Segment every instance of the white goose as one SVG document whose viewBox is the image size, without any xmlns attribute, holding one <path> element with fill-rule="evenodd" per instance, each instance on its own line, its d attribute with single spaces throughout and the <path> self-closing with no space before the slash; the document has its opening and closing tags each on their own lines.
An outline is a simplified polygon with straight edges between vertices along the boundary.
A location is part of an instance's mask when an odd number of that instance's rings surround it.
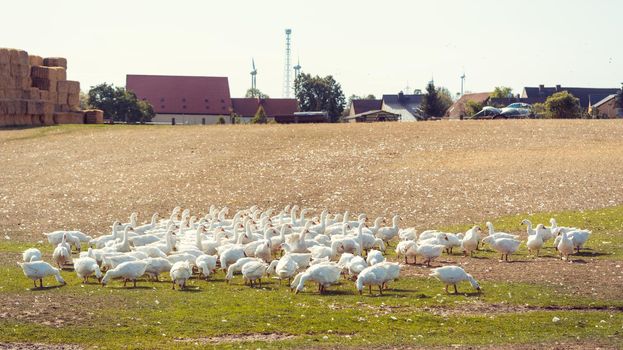
<svg viewBox="0 0 623 350">
<path fill-rule="evenodd" d="M 382 295 L 383 286 L 387 280 L 387 270 L 381 266 L 376 265 L 365 268 L 358 276 L 355 283 L 358 291 L 361 296 L 364 286 L 369 286 L 369 293 L 372 294 L 372 286 L 378 286 L 380 295 Z"/>
<path fill-rule="evenodd" d="M 74 260 L 74 269 L 78 277 L 83 279 L 83 283 L 88 283 L 88 278 L 93 275 L 100 281 L 102 277 L 102 273 L 95 259 L 88 257 L 84 257 Z"/>
<path fill-rule="evenodd" d="M 124 282 L 124 288 L 128 281 L 132 281 L 136 288 L 136 280 L 142 276 L 145 272 L 147 265 L 146 261 L 129 261 L 120 264 L 115 268 L 107 271 L 101 282 L 103 286 L 107 285 L 111 279 L 116 278 L 123 278 Z"/>
<path fill-rule="evenodd" d="M 168 259 L 160 257 L 156 258 L 147 258 L 143 260 L 147 265 L 145 270 L 145 274 L 151 279 L 156 280 L 154 281 L 159 281 L 159 277 L 162 273 L 170 271 L 173 265 Z"/>
<path fill-rule="evenodd" d="M 333 263 L 325 263 L 323 264 L 313 265 L 304 272 L 297 274 L 291 284 L 291 288 L 295 290 L 295 294 L 303 290 L 306 281 L 310 280 L 318 283 L 318 288 L 321 295 L 324 292 L 328 286 L 338 283 L 342 269 Z"/>
<path fill-rule="evenodd" d="M 503 238 L 495 239 L 494 237 L 488 236 L 481 241 L 488 244 L 496 251 L 501 254 L 500 261 L 504 260 L 505 261 L 509 261 L 508 256 L 516 251 L 519 247 L 521 242 L 518 240 L 507 238 Z"/>
<path fill-rule="evenodd" d="M 477 250 L 480 241 L 480 237 L 479 233 L 481 232 L 481 228 L 478 226 L 473 226 L 470 230 L 466 231 L 465 235 L 461 243 L 461 247 L 466 257 L 468 253 L 471 257 L 473 254 L 473 252 Z"/>
<path fill-rule="evenodd" d="M 144 234 L 148 231 L 153 229 L 157 227 L 157 222 L 159 215 L 157 212 L 152 215 L 151 222 L 148 224 L 143 225 L 135 227 L 134 228 L 134 232 L 139 235 L 143 235 Z"/>
<path fill-rule="evenodd" d="M 544 243 L 540 231 L 536 231 L 534 235 L 529 235 L 526 244 L 529 251 L 529 252 L 533 253 L 534 251 L 535 256 L 538 258 L 540 249 L 543 247 Z"/>
<path fill-rule="evenodd" d="M 572 242 L 578 254 L 582 248 L 589 238 L 592 232 L 588 230 L 572 230 L 566 232 L 568 237 Z M 557 232 L 558 235 L 553 243 L 556 248 L 559 243 L 561 238 L 561 234 Z M 556 231 L 560 231 L 557 228 Z"/>
<path fill-rule="evenodd" d="M 367 262 L 369 266 L 375 265 L 383 262 L 386 260 L 381 251 L 376 250 L 372 250 L 367 254 L 366 258 L 366 262 Z"/>
<path fill-rule="evenodd" d="M 187 261 L 180 261 L 173 264 L 170 271 L 170 275 L 172 282 L 172 289 L 175 290 L 175 284 L 179 285 L 180 289 L 185 289 L 187 280 L 192 276 L 192 269 L 190 265 Z"/>
<path fill-rule="evenodd" d="M 216 271 L 216 266 L 218 258 L 216 255 L 210 255 L 204 254 L 197 257 L 195 263 L 201 274 L 207 279 L 212 274 Z"/>
<path fill-rule="evenodd" d="M 569 255 L 573 254 L 574 250 L 574 246 L 572 241 L 568 236 L 567 232 L 563 232 L 560 237 L 562 237 L 557 245 L 557 249 L 559 252 L 562 260 L 572 261 L 569 259 Z"/>
<path fill-rule="evenodd" d="M 60 270 L 55 268 L 46 262 L 42 261 L 34 261 L 30 262 L 23 262 L 18 264 L 22 269 L 24 274 L 27 278 L 32 279 L 36 288 L 38 288 L 36 281 L 39 280 L 40 284 L 39 288 L 43 288 L 43 284 L 42 279 L 48 276 L 54 276 L 57 282 L 63 285 L 66 284 L 60 273 Z"/>
<path fill-rule="evenodd" d="M 296 273 L 299 267 L 295 260 L 289 255 L 285 255 L 285 256 L 278 260 L 273 260 L 269 266 L 266 271 L 268 275 L 275 274 L 281 283 L 282 280 L 288 278 L 288 286 L 291 282 L 291 279 Z"/>
<path fill-rule="evenodd" d="M 392 220 L 392 226 L 390 227 L 383 227 L 379 228 L 376 235 L 377 237 L 382 239 L 386 244 L 392 239 L 398 235 L 399 229 L 398 224 L 400 220 L 402 220 L 400 216 L 399 215 L 395 215 Z"/>
<path fill-rule="evenodd" d="M 245 264 L 252 262 L 259 262 L 260 260 L 256 258 L 252 257 L 242 257 L 227 267 L 227 272 L 225 277 L 226 283 L 228 283 L 233 279 L 234 275 L 234 273 L 239 272 L 240 272 Z"/>
<path fill-rule="evenodd" d="M 259 286 L 261 289 L 261 279 L 266 272 L 268 265 L 262 261 L 251 261 L 242 267 L 241 271 L 246 285 L 247 280 L 252 288 L 257 280 L 259 282 Z"/>
<path fill-rule="evenodd" d="M 67 245 L 64 238 L 63 237 L 63 241 L 57 245 L 53 252 L 53 259 L 54 261 L 57 265 L 60 270 L 63 266 L 71 262 L 71 256 L 70 249 L 67 248 Z M 66 235 L 62 236 L 65 237 Z"/>
<path fill-rule="evenodd" d="M 488 227 L 488 232 L 489 236 L 494 238 L 497 239 L 502 238 L 506 238 L 515 239 L 515 240 L 519 239 L 519 236 L 510 234 L 505 232 L 495 232 L 493 224 L 490 222 L 486 222 L 486 226 Z"/>
<path fill-rule="evenodd" d="M 22 255 L 23 261 L 23 262 L 40 261 L 41 259 L 41 253 L 39 249 L 35 248 L 29 248 L 24 251 Z"/>
<path fill-rule="evenodd" d="M 447 294 L 449 285 L 453 285 L 454 287 L 455 294 L 458 294 L 457 285 L 459 283 L 462 281 L 469 281 L 473 288 L 477 290 L 480 294 L 481 289 L 479 284 L 471 275 L 466 273 L 461 267 L 455 266 L 446 266 L 433 269 L 429 276 L 435 277 L 445 284 L 445 290 Z"/>
</svg>

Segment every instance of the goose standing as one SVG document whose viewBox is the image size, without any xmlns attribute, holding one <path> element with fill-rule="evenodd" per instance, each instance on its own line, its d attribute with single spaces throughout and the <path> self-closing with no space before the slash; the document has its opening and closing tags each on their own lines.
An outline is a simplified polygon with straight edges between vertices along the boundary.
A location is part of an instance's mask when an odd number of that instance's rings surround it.
<svg viewBox="0 0 623 350">
<path fill-rule="evenodd" d="M 461 243 L 461 247 L 464 253 L 464 256 L 470 255 L 470 257 L 473 256 L 473 252 L 477 250 L 480 241 L 480 237 L 479 233 L 481 232 L 481 228 L 478 226 L 473 226 L 470 230 L 466 231 L 465 235 Z"/>
<path fill-rule="evenodd" d="M 494 237 L 488 236 L 481 241 L 488 244 L 496 251 L 501 254 L 500 261 L 509 261 L 508 254 L 512 254 L 518 249 L 521 242 L 518 240 L 507 238 L 503 238 L 495 239 Z"/>
<path fill-rule="evenodd" d="M 218 258 L 216 255 L 211 255 L 203 254 L 196 258 L 196 265 L 200 272 L 207 280 L 209 276 L 215 272 Z"/>
<path fill-rule="evenodd" d="M 573 254 L 574 250 L 574 246 L 572 241 L 568 236 L 567 232 L 562 232 L 560 242 L 558 243 L 557 248 L 560 254 L 562 260 L 566 260 L 571 261 L 569 258 L 569 255 Z"/>
<path fill-rule="evenodd" d="M 367 254 L 366 259 L 366 261 L 369 266 L 376 265 L 376 264 L 384 262 L 386 260 L 382 253 L 380 251 L 376 250 L 372 250 Z"/>
<path fill-rule="evenodd" d="M 82 257 L 74 261 L 74 269 L 78 277 L 83 279 L 83 283 L 88 283 L 88 277 L 94 275 L 100 282 L 102 278 L 102 273 L 95 259 L 88 257 Z"/>
<path fill-rule="evenodd" d="M 266 271 L 268 275 L 275 274 L 279 280 L 281 286 L 281 280 L 288 278 L 288 286 L 291 282 L 291 279 L 296 273 L 299 267 L 295 260 L 289 255 L 285 255 L 285 256 L 278 260 L 273 260 L 269 266 Z"/>
<path fill-rule="evenodd" d="M 65 241 L 65 236 L 67 235 L 64 235 L 63 241 L 57 245 L 53 252 L 53 259 L 54 261 L 57 265 L 60 270 L 63 266 L 71 262 L 71 259 L 70 248 L 67 248 L 68 245 Z"/>
<path fill-rule="evenodd" d="M 520 236 L 510 234 L 505 232 L 495 232 L 493 225 L 491 222 L 486 222 L 486 227 L 487 225 L 489 233 L 488 231 L 489 236 L 495 238 L 495 239 L 502 238 L 518 239 L 519 237 Z"/>
<path fill-rule="evenodd" d="M 469 274 L 465 272 L 463 268 L 456 266 L 446 266 L 433 269 L 429 275 L 435 277 L 445 284 L 445 289 L 446 293 L 449 293 L 448 290 L 449 285 L 453 285 L 455 294 L 458 294 L 457 285 L 459 283 L 462 281 L 469 281 L 473 288 L 477 290 L 480 294 L 481 289 L 479 283 Z"/>
<path fill-rule="evenodd" d="M 157 220 L 159 215 L 157 212 L 152 215 L 151 222 L 148 224 L 138 226 L 134 228 L 134 232 L 139 235 L 143 235 L 144 234 L 148 231 L 153 229 L 157 227 Z"/>
<path fill-rule="evenodd" d="M 372 286 L 378 286 L 380 295 L 382 295 L 383 286 L 387 279 L 386 280 L 387 273 L 386 269 L 379 265 L 375 265 L 366 268 L 358 275 L 355 283 L 358 291 L 361 296 L 364 286 L 369 286 L 369 293 L 372 294 Z"/>
<path fill-rule="evenodd" d="M 124 282 L 124 288 L 128 281 L 132 281 L 136 288 L 136 280 L 142 276 L 145 272 L 147 265 L 146 261 L 129 261 L 120 264 L 115 268 L 107 271 L 103 278 L 101 282 L 103 286 L 107 285 L 111 279 L 116 278 L 123 278 Z"/>
<path fill-rule="evenodd" d="M 540 231 L 538 231 L 533 235 L 529 235 L 526 244 L 529 251 L 530 253 L 535 252 L 535 256 L 538 257 L 540 249 L 543 247 L 544 243 L 542 236 Z"/>
<path fill-rule="evenodd" d="M 403 219 L 398 215 L 395 215 L 392 220 L 392 226 L 390 227 L 382 227 L 378 229 L 376 236 L 381 239 L 388 245 L 390 240 L 397 236 L 399 231 L 398 222 Z"/>
<path fill-rule="evenodd" d="M 259 286 L 261 289 L 261 279 L 266 272 L 268 265 L 262 261 L 251 261 L 243 266 L 241 270 L 244 280 L 249 282 L 250 286 L 253 287 L 256 281 L 259 282 Z"/>
<path fill-rule="evenodd" d="M 39 288 L 43 288 L 43 284 L 42 279 L 46 277 L 51 275 L 55 277 L 56 281 L 62 285 L 66 284 L 60 273 L 60 270 L 55 268 L 46 262 L 42 261 L 34 261 L 28 262 L 17 263 L 22 268 L 24 275 L 28 278 L 33 280 L 35 288 L 38 288 L 36 281 L 39 280 L 40 284 Z"/>
<path fill-rule="evenodd" d="M 168 259 L 160 257 L 155 258 L 147 258 L 143 260 L 147 265 L 145 269 L 145 273 L 149 278 L 159 282 L 159 277 L 161 273 L 170 271 L 173 265 Z"/>
</svg>

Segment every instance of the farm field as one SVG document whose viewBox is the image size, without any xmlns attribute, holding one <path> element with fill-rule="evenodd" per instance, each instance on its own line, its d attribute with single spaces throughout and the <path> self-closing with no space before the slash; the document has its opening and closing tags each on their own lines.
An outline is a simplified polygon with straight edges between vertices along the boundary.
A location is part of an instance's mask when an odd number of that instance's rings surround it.
<svg viewBox="0 0 623 350">
<path fill-rule="evenodd" d="M 623 125 L 620 121 L 576 120 L 481 121 L 374 124 L 370 125 L 164 126 L 71 126 L 0 130 L 0 348 L 53 348 L 193 348 L 199 346 L 225 348 L 357 348 L 361 347 L 420 348 L 457 348 L 574 349 L 623 347 Z M 498 262 L 499 256 L 485 248 L 473 258 L 445 254 L 432 265 L 460 264 L 480 282 L 484 292 L 478 296 L 467 283 L 459 285 L 460 295 L 446 295 L 440 282 L 428 276 L 430 269 L 421 265 L 403 265 L 400 278 L 382 296 L 358 295 L 352 281 L 344 281 L 321 297 L 311 284 L 296 296 L 274 279 L 256 290 L 243 285 L 240 276 L 227 285 L 221 271 L 209 281 L 193 279 L 187 291 L 172 291 L 170 283 L 139 281 L 138 288 L 123 288 L 118 280 L 103 288 L 97 284 L 82 285 L 71 269 L 62 273 L 68 285 L 58 288 L 53 278 L 46 279 L 44 290 L 30 290 L 32 284 L 16 264 L 25 248 L 38 247 L 49 262 L 52 250 L 41 233 L 61 229 L 78 229 L 93 236 L 109 233 L 112 220 L 125 221 L 134 210 L 142 223 L 157 211 L 164 217 L 177 205 L 204 216 L 211 204 L 239 209 L 254 206 L 280 208 L 292 203 L 319 211 L 366 213 L 369 217 L 402 215 L 401 227 L 462 231 L 491 220 L 498 230 L 527 236 L 521 219 L 548 224 L 549 217 L 556 217 L 560 225 L 582 227 L 593 231 L 586 250 L 573 257 L 574 264 L 559 260 L 550 242 L 540 258 L 532 258 L 523 244 L 510 263 Z M 390 260 L 401 261 L 394 256 L 395 241 L 387 251 Z"/>
</svg>

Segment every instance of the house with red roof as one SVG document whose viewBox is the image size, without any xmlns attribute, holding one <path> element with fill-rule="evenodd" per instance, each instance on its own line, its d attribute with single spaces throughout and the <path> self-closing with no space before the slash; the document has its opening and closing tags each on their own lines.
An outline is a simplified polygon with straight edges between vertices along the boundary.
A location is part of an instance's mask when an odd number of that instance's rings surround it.
<svg viewBox="0 0 623 350">
<path fill-rule="evenodd" d="M 222 118 L 226 123 L 230 123 L 233 110 L 228 81 L 228 77 L 182 76 L 150 75 L 126 75 L 126 88 L 136 94 L 139 99 L 146 100 L 152 105 L 157 116 L 151 120 L 156 123 L 195 124 L 215 124 Z"/>
<path fill-rule="evenodd" d="M 279 98 L 267 98 L 263 99 L 257 98 L 232 98 L 232 104 L 234 113 L 240 117 L 243 123 L 248 123 L 256 114 L 261 106 L 263 108 L 268 120 L 273 120 L 279 123 L 291 123 L 296 122 L 295 113 L 299 111 L 297 99 Z"/>
</svg>

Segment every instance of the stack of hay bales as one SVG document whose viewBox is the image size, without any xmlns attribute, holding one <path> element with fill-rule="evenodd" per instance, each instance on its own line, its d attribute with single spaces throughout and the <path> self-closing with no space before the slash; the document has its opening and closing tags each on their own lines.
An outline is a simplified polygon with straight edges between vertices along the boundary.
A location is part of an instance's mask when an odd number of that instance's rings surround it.
<svg viewBox="0 0 623 350">
<path fill-rule="evenodd" d="M 92 109 L 90 110 L 86 110 L 84 111 L 85 119 L 85 123 L 88 124 L 102 124 L 104 121 L 104 113 L 102 110 L 96 109 Z"/>
<path fill-rule="evenodd" d="M 81 110 L 79 101 L 80 87 L 79 81 L 67 81 L 67 59 L 58 57 L 44 58 L 34 55 L 30 55 L 24 50 L 0 48 L 0 126 L 16 126 L 47 125 L 71 123 L 80 124 L 87 122 L 103 122 L 103 112 L 101 120 L 95 117 L 86 117 L 85 112 Z"/>
</svg>

